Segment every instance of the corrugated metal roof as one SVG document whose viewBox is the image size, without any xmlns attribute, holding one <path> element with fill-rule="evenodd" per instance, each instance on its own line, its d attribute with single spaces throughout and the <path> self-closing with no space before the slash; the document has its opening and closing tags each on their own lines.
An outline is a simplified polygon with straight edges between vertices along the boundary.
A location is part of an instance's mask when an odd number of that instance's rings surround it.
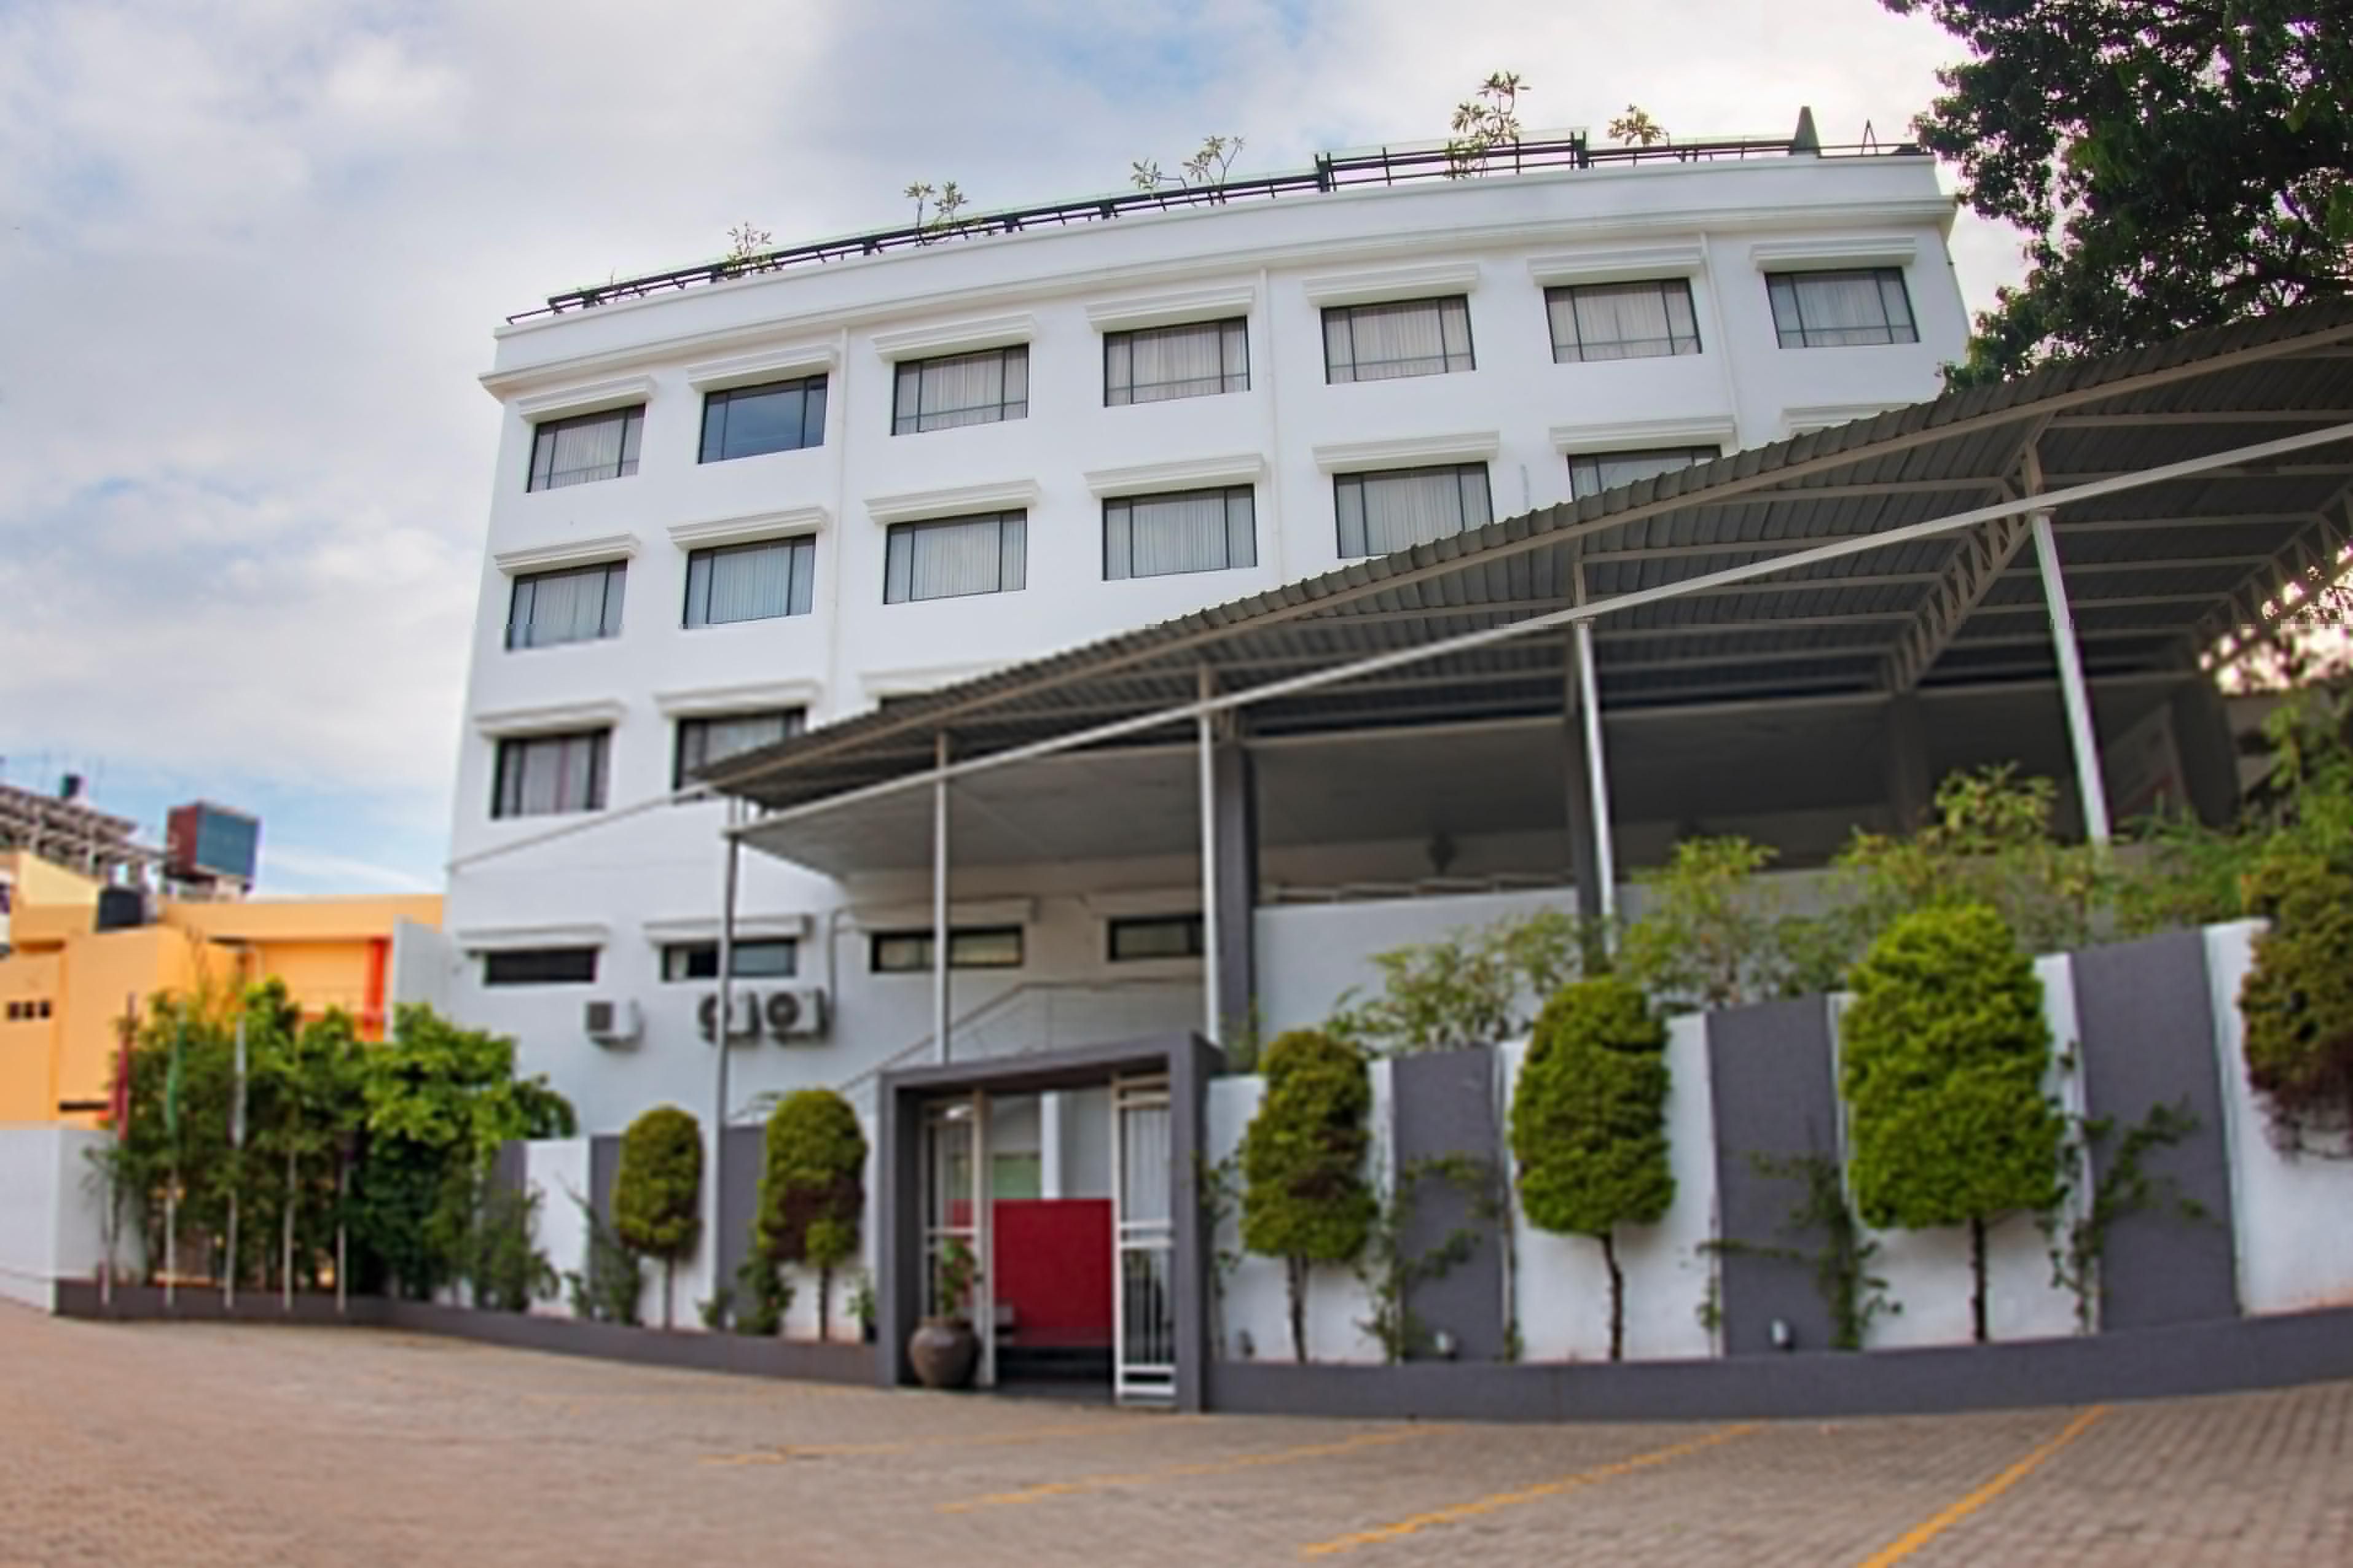
<svg viewBox="0 0 2353 1568">
<path fill-rule="evenodd" d="M 935 731 L 969 757 L 1187 703 L 1206 664 L 1229 692 L 1585 604 L 1596 611 L 1597 668 L 1604 706 L 1875 689 L 1955 560 L 1958 534 L 1898 542 L 1768 577 L 1611 612 L 1609 600 L 1824 542 L 1858 539 L 1965 512 L 2015 494 L 2031 446 L 2051 489 L 2341 423 L 2353 400 L 2353 300 L 2327 302 L 1942 397 L 1535 511 L 890 704 L 731 760 L 707 775 L 717 787 L 781 807 L 929 768 Z M 2054 519 L 2086 663 L 2100 671 L 2179 668 L 2195 639 L 2232 622 L 2234 592 L 2263 584 L 2297 541 L 2314 542 L 2322 509 L 2344 504 L 2353 454 L 2345 443 L 2069 504 Z M 1531 635 L 1524 641 L 1450 655 L 1252 707 L 1252 727 L 1268 731 L 1559 709 L 1565 674 L 1562 637 Z M 1976 668 L 2038 668 L 2042 592 L 2028 552 L 1992 581 L 1926 679 L 1944 682 Z"/>
</svg>

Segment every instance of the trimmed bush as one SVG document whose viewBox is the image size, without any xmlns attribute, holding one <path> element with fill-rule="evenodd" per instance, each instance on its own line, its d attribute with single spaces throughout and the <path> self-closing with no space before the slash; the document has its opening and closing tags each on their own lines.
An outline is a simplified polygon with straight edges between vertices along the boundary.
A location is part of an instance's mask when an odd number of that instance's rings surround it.
<svg viewBox="0 0 2353 1568">
<path fill-rule="evenodd" d="M 2249 1082 L 2264 1097 L 2278 1143 L 2292 1152 L 2308 1147 L 2316 1136 L 2342 1141 L 2353 1131 L 2353 877 L 2315 857 L 2282 855 L 2268 861 L 2249 879 L 2249 906 L 2273 921 L 2272 929 L 2254 942 L 2254 962 L 2240 991 Z"/>
<path fill-rule="evenodd" d="M 1372 1098 L 1366 1060 L 1361 1052 L 1321 1031 L 1301 1030 L 1283 1034 L 1268 1046 L 1261 1059 L 1267 1089 L 1242 1142 L 1241 1240 L 1249 1252 L 1282 1258 L 1286 1264 L 1291 1327 L 1295 1360 L 1309 1360 L 1304 1332 L 1304 1305 L 1309 1272 L 1314 1265 L 1354 1260 L 1366 1244 L 1378 1206 L 1363 1172 L 1369 1139 L 1366 1125 Z"/>
<path fill-rule="evenodd" d="M 1514 1089 L 1510 1132 L 1523 1207 L 1532 1224 L 1549 1232 L 1587 1236 L 1599 1242 L 1610 1279 L 1609 1354 L 1614 1362 L 1623 1354 L 1624 1279 L 1615 1254 L 1615 1230 L 1621 1226 L 1655 1224 L 1666 1215 L 1675 1194 L 1663 1115 L 1671 1077 L 1663 1056 L 1668 1033 L 1638 986 L 1620 976 L 1602 976 L 1566 985 L 1545 1005 Z"/>
<path fill-rule="evenodd" d="M 667 1104 L 649 1110 L 634 1121 L 624 1133 L 613 1201 L 614 1230 L 621 1242 L 634 1250 L 660 1259 L 663 1267 L 663 1328 L 672 1327 L 672 1282 L 676 1261 L 693 1253 L 700 1233 L 700 1190 L 703 1159 L 698 1121 L 690 1112 Z"/>
<path fill-rule="evenodd" d="M 835 1268 L 857 1256 L 864 1205 L 863 1175 L 869 1147 L 853 1107 L 841 1095 L 827 1088 L 797 1090 L 779 1102 L 767 1122 L 754 1240 L 759 1250 L 773 1259 L 815 1268 L 818 1275 L 819 1339 L 829 1333 L 830 1280 Z"/>
<path fill-rule="evenodd" d="M 1872 1226 L 1921 1229 L 1967 1226 L 1971 1243 L 1973 1337 L 1987 1340 L 1986 1233 L 1990 1224 L 2013 1212 L 2046 1212 L 2059 1203 L 2065 1121 L 2042 1087 L 2052 1053 L 2040 981 L 2001 916 L 1984 904 L 1923 909 L 1896 921 L 1874 944 L 1852 975 L 1854 998 L 1840 1023 L 1842 1090 L 1850 1110 L 1851 1182 L 1860 1214 Z"/>
</svg>

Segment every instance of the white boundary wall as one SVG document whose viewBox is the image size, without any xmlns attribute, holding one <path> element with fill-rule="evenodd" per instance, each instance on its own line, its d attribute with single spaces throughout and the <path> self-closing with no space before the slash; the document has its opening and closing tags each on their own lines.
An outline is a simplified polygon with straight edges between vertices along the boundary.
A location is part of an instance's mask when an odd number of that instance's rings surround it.
<svg viewBox="0 0 2353 1568">
<path fill-rule="evenodd" d="M 108 1133 L 51 1125 L 0 1127 L 0 1296 L 47 1310 L 52 1305 L 52 1284 L 59 1279 L 94 1279 L 104 1261 L 104 1202 L 87 1153 L 109 1146 Z M 124 1267 L 136 1268 L 135 1239 L 125 1237 Z"/>
</svg>

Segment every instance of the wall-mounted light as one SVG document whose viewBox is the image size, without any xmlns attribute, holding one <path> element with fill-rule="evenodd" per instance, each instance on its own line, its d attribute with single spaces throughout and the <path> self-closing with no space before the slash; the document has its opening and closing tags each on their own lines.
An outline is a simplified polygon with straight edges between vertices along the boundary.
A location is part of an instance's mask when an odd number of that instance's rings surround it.
<svg viewBox="0 0 2353 1568">
<path fill-rule="evenodd" d="M 1796 1338 L 1792 1326 L 1785 1320 L 1776 1318 L 1770 1325 L 1770 1341 L 1776 1349 L 1787 1352 L 1795 1349 Z"/>
<path fill-rule="evenodd" d="M 1435 1332 L 1432 1339 L 1432 1348 L 1438 1357 L 1447 1360 L 1456 1359 L 1460 1348 L 1458 1340 L 1451 1332 L 1441 1329 Z"/>
</svg>

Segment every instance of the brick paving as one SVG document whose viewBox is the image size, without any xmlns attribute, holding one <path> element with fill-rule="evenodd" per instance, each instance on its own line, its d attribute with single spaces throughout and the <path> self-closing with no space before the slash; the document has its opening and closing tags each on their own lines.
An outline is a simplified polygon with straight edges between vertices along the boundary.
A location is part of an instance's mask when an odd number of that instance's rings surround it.
<svg viewBox="0 0 2353 1568">
<path fill-rule="evenodd" d="M 0 1563 L 390 1564 L 459 1560 L 571 1567 L 611 1562 L 1042 1564 L 1249 1563 L 1851 1564 L 2353 1563 L 2353 1383 L 2200 1400 L 1928 1417 L 1780 1424 L 1454 1426 L 1157 1415 L 1036 1402 L 835 1388 L 610 1364 L 369 1330 L 72 1323 L 0 1304 Z"/>
</svg>

